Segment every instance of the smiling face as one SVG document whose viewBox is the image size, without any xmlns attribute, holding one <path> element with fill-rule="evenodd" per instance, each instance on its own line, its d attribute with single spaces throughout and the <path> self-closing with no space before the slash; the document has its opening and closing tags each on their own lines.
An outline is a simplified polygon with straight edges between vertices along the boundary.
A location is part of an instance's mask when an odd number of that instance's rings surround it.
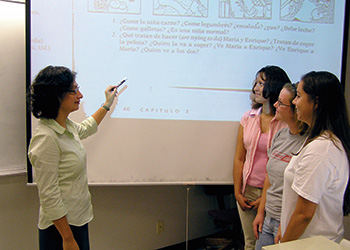
<svg viewBox="0 0 350 250">
<path fill-rule="evenodd" d="M 284 122 L 294 121 L 295 119 L 294 111 L 292 107 L 292 101 L 291 103 L 293 96 L 292 94 L 288 89 L 284 88 L 283 88 L 280 93 L 278 101 L 274 104 L 274 106 L 276 109 L 275 117 L 276 119 L 281 121 Z"/>
<path fill-rule="evenodd" d="M 76 82 L 74 82 L 71 90 L 67 92 L 62 100 L 59 111 L 62 113 L 67 114 L 67 115 L 70 113 L 79 109 L 80 99 L 84 97 L 83 96 L 81 92 L 80 93 L 79 88 Z M 76 94 L 75 92 L 76 90 Z"/>
<path fill-rule="evenodd" d="M 293 103 L 296 107 L 297 116 L 298 120 L 302 121 L 309 125 L 311 127 L 312 122 L 313 120 L 314 112 L 317 107 L 317 105 L 315 105 L 314 101 L 310 99 L 309 95 L 303 90 L 304 82 L 300 81 L 297 87 L 297 95 L 295 99 L 294 98 Z"/>
<path fill-rule="evenodd" d="M 255 101 L 258 103 L 262 104 L 268 102 L 268 99 L 265 99 L 263 96 L 263 92 L 265 84 L 265 80 L 263 73 L 261 73 L 257 75 L 256 82 L 254 87 L 255 97 Z"/>
</svg>

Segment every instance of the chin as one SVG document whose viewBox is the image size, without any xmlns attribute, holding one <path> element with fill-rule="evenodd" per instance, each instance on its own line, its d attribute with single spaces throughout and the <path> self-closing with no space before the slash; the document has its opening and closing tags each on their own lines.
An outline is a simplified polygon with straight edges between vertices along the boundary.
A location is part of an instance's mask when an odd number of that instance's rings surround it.
<svg viewBox="0 0 350 250">
<path fill-rule="evenodd" d="M 259 99 L 261 98 L 256 98 L 255 101 L 260 104 L 263 104 L 263 100 Z"/>
</svg>

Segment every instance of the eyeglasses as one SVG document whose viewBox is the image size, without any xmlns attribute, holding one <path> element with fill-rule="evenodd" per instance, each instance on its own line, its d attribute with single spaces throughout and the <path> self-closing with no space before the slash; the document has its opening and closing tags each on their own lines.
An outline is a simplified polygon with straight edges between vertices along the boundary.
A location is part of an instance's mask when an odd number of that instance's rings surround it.
<svg viewBox="0 0 350 250">
<path fill-rule="evenodd" d="M 292 105 L 288 105 L 283 103 L 279 100 L 277 101 L 279 108 L 281 106 L 292 107 Z"/>
<path fill-rule="evenodd" d="M 67 90 L 66 91 L 71 93 L 75 93 L 73 94 L 77 95 L 80 88 L 80 86 L 76 86 L 76 88 L 75 89 Z"/>
</svg>

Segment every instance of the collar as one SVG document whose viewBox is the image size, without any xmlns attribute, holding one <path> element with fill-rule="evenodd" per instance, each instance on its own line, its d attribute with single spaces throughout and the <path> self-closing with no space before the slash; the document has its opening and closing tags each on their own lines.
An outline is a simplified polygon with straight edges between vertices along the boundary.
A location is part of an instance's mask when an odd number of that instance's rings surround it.
<svg viewBox="0 0 350 250">
<path fill-rule="evenodd" d="M 56 120 L 52 119 L 47 119 L 42 118 L 39 122 L 47 126 L 53 130 L 57 133 L 59 134 L 63 134 L 66 130 L 72 133 L 70 129 L 71 125 L 71 121 L 67 118 L 66 122 L 67 126 L 67 129 L 66 129 L 59 124 Z"/>
<path fill-rule="evenodd" d="M 261 111 L 262 111 L 262 107 L 261 107 L 257 109 L 251 109 L 249 113 L 250 118 L 251 117 L 254 117 L 260 115 Z"/>
</svg>

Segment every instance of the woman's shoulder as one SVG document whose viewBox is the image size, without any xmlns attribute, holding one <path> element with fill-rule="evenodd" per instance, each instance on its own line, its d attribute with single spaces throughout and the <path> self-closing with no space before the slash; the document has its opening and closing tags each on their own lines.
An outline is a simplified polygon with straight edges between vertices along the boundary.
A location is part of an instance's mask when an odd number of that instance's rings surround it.
<svg viewBox="0 0 350 250">
<path fill-rule="evenodd" d="M 257 109 L 251 109 L 245 112 L 242 117 L 240 123 L 243 127 L 245 127 L 250 124 L 254 123 L 253 121 L 257 119 L 255 118 L 258 118 L 261 112 L 261 108 Z"/>
<path fill-rule="evenodd" d="M 305 153 L 310 154 L 319 155 L 320 157 L 327 158 L 331 159 L 332 161 L 336 159 L 340 160 L 340 158 L 346 158 L 346 153 L 344 148 L 341 142 L 335 135 L 331 135 L 328 133 L 324 133 L 319 136 L 310 142 L 305 146 Z"/>
<path fill-rule="evenodd" d="M 286 138 L 289 134 L 289 129 L 288 127 L 284 127 L 280 129 L 275 133 L 274 138 L 276 139 L 281 137 Z"/>
<path fill-rule="evenodd" d="M 338 147 L 342 144 L 341 143 L 337 136 L 328 132 L 325 132 L 318 136 L 309 143 L 311 145 L 309 146 L 318 147 Z"/>
<path fill-rule="evenodd" d="M 33 136 L 33 137 L 38 136 L 55 136 L 57 132 L 58 133 L 63 133 L 64 131 L 64 129 L 59 126 L 53 119 L 40 119 L 37 126 L 34 131 Z"/>
<path fill-rule="evenodd" d="M 257 108 L 259 109 L 252 109 L 248 110 L 242 115 L 242 119 L 240 120 L 246 120 L 250 118 L 253 118 L 259 116 L 261 112 L 261 108 Z"/>
<path fill-rule="evenodd" d="M 44 149 L 51 145 L 57 144 L 57 142 L 58 136 L 56 131 L 50 126 L 50 122 L 40 120 L 37 126 L 34 131 L 33 135 L 30 141 L 29 150 L 32 153 L 40 148 Z"/>
<path fill-rule="evenodd" d="M 261 111 L 261 107 L 257 109 L 253 109 L 253 108 L 249 110 L 246 111 L 243 116 L 255 117 L 256 116 L 260 115 Z"/>
</svg>

